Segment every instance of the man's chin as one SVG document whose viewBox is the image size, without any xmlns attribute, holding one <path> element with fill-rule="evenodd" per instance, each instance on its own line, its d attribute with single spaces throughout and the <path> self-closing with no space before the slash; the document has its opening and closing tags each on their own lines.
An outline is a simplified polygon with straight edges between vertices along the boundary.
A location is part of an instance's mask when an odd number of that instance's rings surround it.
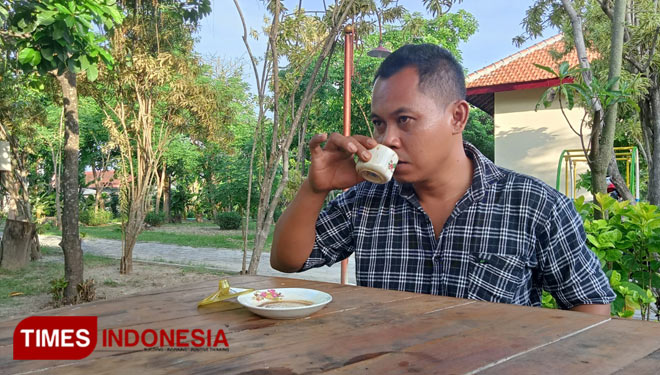
<svg viewBox="0 0 660 375">
<path fill-rule="evenodd" d="M 403 174 L 397 174 L 395 170 L 395 172 L 392 177 L 396 182 L 401 183 L 412 183 L 413 181 L 407 175 Z"/>
</svg>

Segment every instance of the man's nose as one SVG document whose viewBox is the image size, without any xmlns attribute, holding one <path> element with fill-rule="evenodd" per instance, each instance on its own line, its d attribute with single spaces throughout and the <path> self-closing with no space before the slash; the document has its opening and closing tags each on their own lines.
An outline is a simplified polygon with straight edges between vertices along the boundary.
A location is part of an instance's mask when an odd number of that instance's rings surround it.
<svg viewBox="0 0 660 375">
<path fill-rule="evenodd" d="M 379 142 L 384 145 L 391 148 L 398 148 L 400 145 L 400 137 L 399 130 L 397 126 L 388 124 L 385 128 L 384 134 L 383 132 L 379 141 Z"/>
</svg>

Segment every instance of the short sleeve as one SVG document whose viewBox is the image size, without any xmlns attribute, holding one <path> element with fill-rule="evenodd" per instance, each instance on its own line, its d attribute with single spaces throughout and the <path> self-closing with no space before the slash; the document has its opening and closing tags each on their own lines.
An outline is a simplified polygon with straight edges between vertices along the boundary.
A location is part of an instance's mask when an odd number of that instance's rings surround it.
<svg viewBox="0 0 660 375">
<path fill-rule="evenodd" d="M 577 305 L 586 304 L 610 304 L 616 297 L 610 286 L 608 279 L 602 270 L 597 256 L 586 245 L 586 238 L 582 220 L 575 210 L 571 201 L 567 197 L 559 196 L 546 220 L 539 229 L 537 239 L 537 249 L 541 259 L 541 269 L 543 288 L 554 296 L 559 306 L 564 309 L 569 309 Z"/>
<path fill-rule="evenodd" d="M 353 187 L 340 195 L 328 204 L 328 205 L 320 214 L 316 223 L 316 236 L 313 250 L 301 269 L 298 272 L 325 265 L 329 266 L 350 256 L 354 251 L 354 243 L 352 217 L 352 210 L 355 204 L 357 187 Z"/>
</svg>

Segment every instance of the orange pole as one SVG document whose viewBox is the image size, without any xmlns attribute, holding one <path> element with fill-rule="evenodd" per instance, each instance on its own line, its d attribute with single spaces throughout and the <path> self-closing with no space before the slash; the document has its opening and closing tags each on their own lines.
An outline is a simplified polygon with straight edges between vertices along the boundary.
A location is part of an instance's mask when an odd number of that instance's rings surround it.
<svg viewBox="0 0 660 375">
<path fill-rule="evenodd" d="M 344 82 L 343 132 L 343 136 L 350 136 L 351 130 L 351 82 L 353 70 L 353 29 L 352 25 L 347 25 L 344 30 L 345 35 Z M 348 259 L 341 260 L 341 284 L 347 284 L 347 277 Z"/>
</svg>

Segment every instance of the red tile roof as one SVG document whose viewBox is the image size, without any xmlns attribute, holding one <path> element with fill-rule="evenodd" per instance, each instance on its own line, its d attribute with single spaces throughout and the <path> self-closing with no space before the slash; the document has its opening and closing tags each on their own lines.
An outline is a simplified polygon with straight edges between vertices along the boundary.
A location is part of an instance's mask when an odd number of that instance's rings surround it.
<svg viewBox="0 0 660 375">
<path fill-rule="evenodd" d="M 577 65 L 578 63 L 577 53 L 573 50 L 569 53 L 556 61 L 550 53 L 551 50 L 558 51 L 564 51 L 563 35 L 559 34 L 503 59 L 473 73 L 469 74 L 466 78 L 466 85 L 468 89 L 495 86 L 548 80 L 554 78 L 551 74 L 534 66 L 534 63 L 551 67 L 556 70 L 561 62 L 566 61 L 572 66 Z M 592 59 L 598 55 L 590 51 L 589 58 Z"/>
<path fill-rule="evenodd" d="M 110 170 L 105 172 L 105 173 L 101 171 L 97 171 L 97 175 L 101 173 L 101 183 L 107 188 L 111 188 L 118 189 L 120 186 L 120 181 L 114 176 L 115 172 L 114 170 Z M 85 171 L 85 183 L 91 183 L 86 188 L 93 189 L 97 188 L 94 182 L 93 171 Z"/>
</svg>

